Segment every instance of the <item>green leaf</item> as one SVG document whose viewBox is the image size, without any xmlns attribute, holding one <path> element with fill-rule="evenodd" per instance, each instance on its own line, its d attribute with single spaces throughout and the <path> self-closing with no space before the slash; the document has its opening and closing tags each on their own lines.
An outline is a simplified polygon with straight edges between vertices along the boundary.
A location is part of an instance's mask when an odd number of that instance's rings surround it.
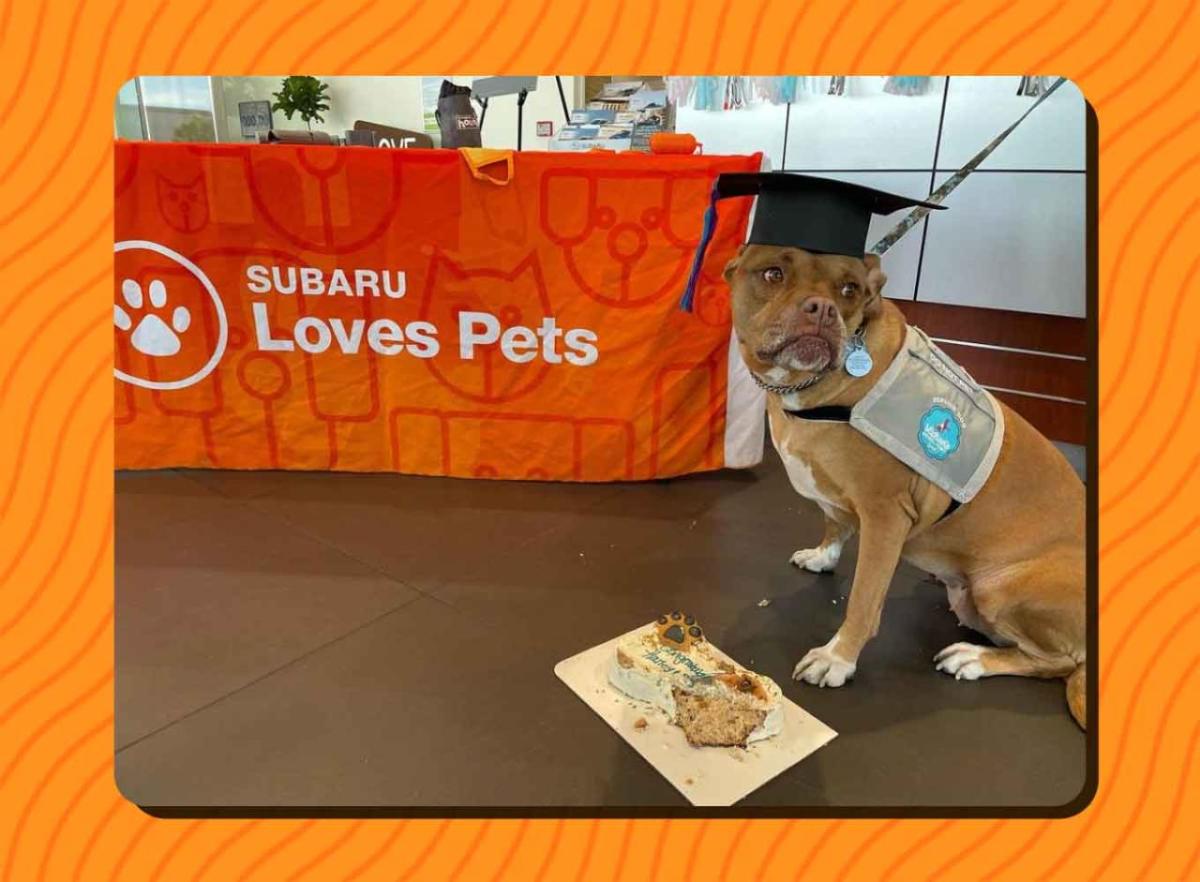
<svg viewBox="0 0 1200 882">
<path fill-rule="evenodd" d="M 321 112 L 329 109 L 326 93 L 330 86 L 310 76 L 290 76 L 283 79 L 280 91 L 271 95 L 277 100 L 271 109 L 282 111 L 290 121 L 297 112 L 305 122 L 310 124 L 313 119 L 324 122 Z"/>
</svg>

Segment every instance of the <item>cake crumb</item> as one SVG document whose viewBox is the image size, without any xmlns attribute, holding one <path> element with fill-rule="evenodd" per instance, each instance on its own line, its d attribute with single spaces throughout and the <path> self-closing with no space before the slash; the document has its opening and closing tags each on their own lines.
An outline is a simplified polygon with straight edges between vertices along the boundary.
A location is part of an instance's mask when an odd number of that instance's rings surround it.
<svg viewBox="0 0 1200 882">
<path fill-rule="evenodd" d="M 694 785 L 694 780 L 690 777 L 689 777 L 684 780 L 685 785 L 690 786 Z"/>
<path fill-rule="evenodd" d="M 757 607 L 764 608 L 770 605 L 771 603 L 770 599 L 764 598 L 758 602 Z"/>
<path fill-rule="evenodd" d="M 647 720 L 643 717 L 639 717 L 633 724 L 634 729 L 639 730 L 643 730 L 647 728 L 648 724 Z"/>
</svg>

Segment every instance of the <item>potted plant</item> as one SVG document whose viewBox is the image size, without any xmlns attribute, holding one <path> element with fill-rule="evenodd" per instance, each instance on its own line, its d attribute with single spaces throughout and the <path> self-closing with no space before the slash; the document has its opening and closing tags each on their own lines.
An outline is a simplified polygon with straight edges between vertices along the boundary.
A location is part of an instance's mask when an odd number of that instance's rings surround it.
<svg viewBox="0 0 1200 882">
<path fill-rule="evenodd" d="M 272 106 L 272 111 L 282 111 L 290 121 L 295 113 L 299 113 L 311 133 L 313 120 L 323 123 L 324 119 L 321 113 L 329 109 L 328 96 L 329 85 L 312 76 L 287 76 L 282 81 L 281 90 L 271 94 L 275 101 Z"/>
</svg>

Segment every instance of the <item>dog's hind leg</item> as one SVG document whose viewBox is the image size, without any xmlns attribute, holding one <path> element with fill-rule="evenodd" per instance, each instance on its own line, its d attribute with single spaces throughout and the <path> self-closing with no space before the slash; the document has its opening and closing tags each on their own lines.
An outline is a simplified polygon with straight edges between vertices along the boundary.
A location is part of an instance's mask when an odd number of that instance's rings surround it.
<svg viewBox="0 0 1200 882">
<path fill-rule="evenodd" d="M 936 668 L 959 679 L 972 680 L 990 676 L 1009 675 L 1049 678 L 1066 677 L 1066 698 L 1071 714 L 1081 728 L 1086 728 L 1086 666 L 1083 660 L 1076 660 L 1067 655 L 1041 656 L 1031 654 L 1016 646 L 1002 647 L 988 647 L 962 642 L 943 648 L 934 658 Z"/>
<path fill-rule="evenodd" d="M 935 655 L 936 668 L 958 678 L 971 680 L 986 676 L 1009 675 L 1067 679 L 1067 699 L 1071 712 L 1082 727 L 1086 716 L 1085 683 L 1086 634 L 1083 589 L 1084 585 L 1082 551 L 1074 548 L 1053 549 L 1039 557 L 969 581 L 970 594 L 988 635 L 1002 647 L 977 646 L 967 643 L 954 643 Z"/>
<path fill-rule="evenodd" d="M 957 679 L 973 680 L 988 676 L 1009 675 L 1050 678 L 1064 677 L 1074 672 L 1078 665 L 1076 661 L 1066 656 L 1039 657 L 1031 654 L 1016 646 L 1002 647 L 990 647 L 964 642 L 959 642 L 947 646 L 935 655 L 934 660 L 937 669 L 953 676 Z"/>
<path fill-rule="evenodd" d="M 822 541 L 818 547 L 798 550 L 792 554 L 789 562 L 796 567 L 818 573 L 832 571 L 838 564 L 844 544 L 855 534 L 855 528 L 851 525 L 840 522 L 825 512 L 825 533 Z"/>
</svg>

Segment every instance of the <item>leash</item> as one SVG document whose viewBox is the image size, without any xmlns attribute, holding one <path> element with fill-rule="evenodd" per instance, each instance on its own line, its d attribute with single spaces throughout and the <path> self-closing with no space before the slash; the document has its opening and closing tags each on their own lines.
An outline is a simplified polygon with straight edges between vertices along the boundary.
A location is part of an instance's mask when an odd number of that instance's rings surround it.
<svg viewBox="0 0 1200 882">
<path fill-rule="evenodd" d="M 938 205 L 971 174 L 1028 116 L 1067 80 L 1060 76 L 1019 118 L 995 138 L 928 197 L 927 201 Z M 921 206 L 915 209 L 873 246 L 870 251 L 881 256 L 914 226 L 926 217 L 931 209 Z"/>
</svg>

